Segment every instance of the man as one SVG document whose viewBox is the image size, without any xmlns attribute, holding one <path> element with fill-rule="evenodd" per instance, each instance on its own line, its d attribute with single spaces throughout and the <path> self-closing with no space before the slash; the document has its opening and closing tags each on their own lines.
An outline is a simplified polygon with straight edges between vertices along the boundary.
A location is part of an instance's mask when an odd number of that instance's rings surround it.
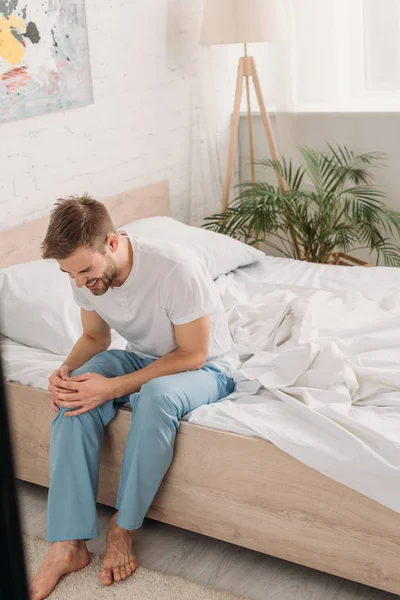
<svg viewBox="0 0 400 600">
<path fill-rule="evenodd" d="M 81 310 L 83 333 L 64 363 L 48 380 L 55 415 L 52 427 L 48 508 L 48 540 L 53 543 L 31 586 L 31 600 L 41 600 L 47 597 L 62 575 L 86 567 L 90 557 L 84 541 L 97 537 L 96 501 L 100 455 L 105 426 L 111 421 L 122 404 L 129 402 L 132 408 L 132 424 L 126 441 L 115 513 L 111 521 L 107 537 L 107 548 L 100 579 L 106 585 L 122 580 L 134 572 L 138 565 L 132 547 L 133 534 L 141 525 L 172 459 L 176 431 L 181 417 L 201 405 L 217 401 L 232 393 L 234 385 L 218 362 L 231 349 L 231 340 L 222 304 L 215 285 L 203 266 L 191 252 L 174 244 L 148 239 L 131 239 L 126 233 L 117 231 L 104 205 L 88 196 L 63 199 L 56 203 L 42 247 L 42 257 L 56 259 L 62 271 L 69 275 L 75 299 Z M 110 327 L 120 333 L 128 342 L 127 350 L 107 350 L 110 344 Z"/>
</svg>

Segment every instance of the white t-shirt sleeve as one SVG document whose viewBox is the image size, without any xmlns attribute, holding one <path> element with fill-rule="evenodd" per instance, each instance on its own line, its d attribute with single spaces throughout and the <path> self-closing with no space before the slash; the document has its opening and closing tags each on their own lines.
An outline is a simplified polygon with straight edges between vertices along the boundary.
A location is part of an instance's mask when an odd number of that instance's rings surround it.
<svg viewBox="0 0 400 600">
<path fill-rule="evenodd" d="M 178 264 L 167 277 L 164 283 L 163 290 L 163 295 L 164 305 L 171 322 L 176 325 L 179 325 L 188 323 L 210 314 L 215 307 L 219 298 L 217 289 L 213 281 L 203 265 L 199 262 L 190 259 Z"/>
<path fill-rule="evenodd" d="M 88 299 L 85 297 L 85 293 L 84 289 L 78 289 L 74 281 L 75 280 L 70 279 L 70 282 L 73 295 L 76 304 L 81 308 L 88 311 L 93 311 L 95 310 Z"/>
</svg>

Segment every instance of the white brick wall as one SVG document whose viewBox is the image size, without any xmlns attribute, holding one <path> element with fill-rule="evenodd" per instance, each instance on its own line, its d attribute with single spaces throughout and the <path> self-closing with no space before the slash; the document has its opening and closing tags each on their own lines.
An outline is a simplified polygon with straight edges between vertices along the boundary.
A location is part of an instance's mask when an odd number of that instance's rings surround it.
<svg viewBox="0 0 400 600">
<path fill-rule="evenodd" d="M 198 223 L 204 215 L 216 209 L 221 198 L 237 64 L 240 47 L 203 48 L 198 43 L 203 0 L 148 0 L 144 2 L 121 0 L 117 3 L 86 0 L 86 4 L 94 96 L 94 104 L 88 107 L 11 122 L 0 125 L 0 230 L 47 214 L 56 198 L 72 193 L 89 192 L 100 199 L 108 195 L 166 178 L 170 181 L 173 213 L 178 219 Z"/>
</svg>

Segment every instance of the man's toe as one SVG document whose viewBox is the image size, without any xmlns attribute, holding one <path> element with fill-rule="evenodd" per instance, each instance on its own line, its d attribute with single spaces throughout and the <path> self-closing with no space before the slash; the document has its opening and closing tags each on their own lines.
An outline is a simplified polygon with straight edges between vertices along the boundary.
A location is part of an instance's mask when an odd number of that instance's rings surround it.
<svg viewBox="0 0 400 600">
<path fill-rule="evenodd" d="M 135 571 L 138 565 L 137 564 L 134 560 L 131 560 L 130 563 L 130 565 L 132 573 Z"/>
<path fill-rule="evenodd" d="M 31 588 L 30 591 L 30 597 L 29 595 L 30 600 L 40 600 L 40 595 L 39 591 L 33 588 Z"/>
<path fill-rule="evenodd" d="M 120 567 L 118 566 L 116 568 L 115 566 L 113 573 L 115 582 L 116 581 L 120 581 L 121 579 Z"/>
<path fill-rule="evenodd" d="M 103 568 L 103 569 L 100 576 L 101 583 L 104 585 L 111 585 L 113 580 L 112 575 L 111 569 L 109 568 Z"/>
</svg>

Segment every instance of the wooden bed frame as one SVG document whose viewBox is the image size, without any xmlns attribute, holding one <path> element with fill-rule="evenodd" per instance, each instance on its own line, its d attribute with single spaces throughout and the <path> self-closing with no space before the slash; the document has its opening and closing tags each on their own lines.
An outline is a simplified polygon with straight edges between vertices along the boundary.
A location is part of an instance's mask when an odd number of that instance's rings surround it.
<svg viewBox="0 0 400 600">
<path fill-rule="evenodd" d="M 181 422 L 177 436 L 174 460 L 148 513 L 149 517 L 164 522 L 400 595 L 400 514 L 393 511 L 304 465 L 265 440 Z M 8 382 L 7 390 L 17 474 L 18 478 L 44 486 L 49 486 L 49 456 L 50 428 L 53 414 L 50 408 L 48 392 Z M 98 502 L 114 506 L 124 445 L 130 422 L 130 409 L 121 409 L 107 429 L 102 456 Z M 117 226 L 138 218 L 170 214 L 168 183 L 163 182 L 139 190 L 119 195 L 106 200 Z M 0 267 L 37 259 L 39 255 L 39 245 L 47 226 L 47 218 L 12 229 L 0 232 Z"/>
</svg>

